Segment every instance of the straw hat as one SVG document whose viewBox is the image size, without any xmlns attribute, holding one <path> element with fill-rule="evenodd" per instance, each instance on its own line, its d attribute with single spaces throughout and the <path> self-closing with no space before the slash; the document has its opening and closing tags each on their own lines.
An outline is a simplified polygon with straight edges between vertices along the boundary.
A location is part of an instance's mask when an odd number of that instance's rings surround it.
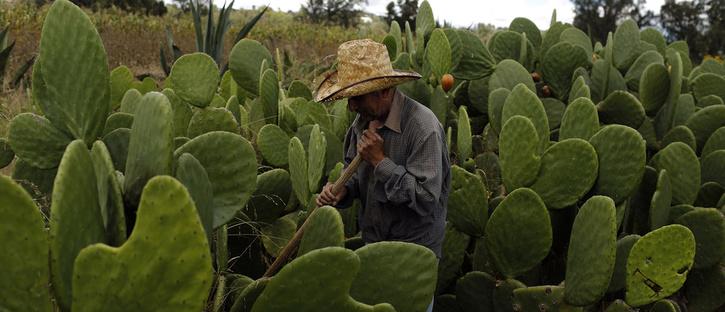
<svg viewBox="0 0 725 312">
<path fill-rule="evenodd" d="M 386 46 L 369 39 L 349 41 L 341 44 L 337 53 L 337 68 L 324 76 L 314 95 L 315 101 L 325 102 L 365 94 L 384 89 L 412 80 L 420 78 L 419 74 L 411 71 L 397 70 L 393 69 Z"/>
</svg>

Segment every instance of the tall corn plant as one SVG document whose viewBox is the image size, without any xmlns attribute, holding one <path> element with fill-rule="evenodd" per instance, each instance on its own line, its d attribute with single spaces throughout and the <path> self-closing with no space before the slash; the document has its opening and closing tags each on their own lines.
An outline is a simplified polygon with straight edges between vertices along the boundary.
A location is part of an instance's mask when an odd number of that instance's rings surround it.
<svg viewBox="0 0 725 312">
<path fill-rule="evenodd" d="M 214 23 L 213 7 L 210 2 L 206 23 L 206 28 L 202 29 L 201 7 L 198 0 L 190 0 L 190 7 L 193 19 L 196 41 L 196 50 L 210 55 L 218 64 L 224 64 L 221 68 L 220 74 L 224 73 L 228 66 L 227 62 L 222 62 L 224 43 L 224 38 L 231 24 L 229 20 L 229 16 L 233 6 L 234 0 L 227 6 L 225 3 L 220 10 L 217 19 L 219 23 Z M 235 38 L 234 44 L 247 36 L 269 7 L 265 7 L 257 15 L 244 25 Z M 172 63 L 183 54 L 180 50 L 174 43 L 171 31 L 167 27 L 167 44 L 173 58 Z M 170 72 L 169 64 L 166 61 L 166 57 L 164 49 L 162 44 L 160 51 L 161 64 L 167 76 Z"/>
</svg>

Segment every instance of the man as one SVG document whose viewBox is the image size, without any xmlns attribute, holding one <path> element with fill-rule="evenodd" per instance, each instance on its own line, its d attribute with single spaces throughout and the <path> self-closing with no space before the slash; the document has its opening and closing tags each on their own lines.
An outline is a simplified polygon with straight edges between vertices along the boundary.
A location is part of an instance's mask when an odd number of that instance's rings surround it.
<svg viewBox="0 0 725 312">
<path fill-rule="evenodd" d="M 440 260 L 445 228 L 448 195 L 450 186 L 450 167 L 443 127 L 431 110 L 396 90 L 395 85 L 421 77 L 417 73 L 393 69 L 385 46 L 370 40 L 356 40 L 344 43 L 338 49 L 337 69 L 326 77 L 316 90 L 315 99 L 322 102 L 344 98 L 348 98 L 348 108 L 358 114 L 346 134 L 344 145 L 346 167 L 359 152 L 363 161 L 353 176 L 339 194 L 332 194 L 332 184 L 327 184 L 317 198 L 316 205 L 331 205 L 343 208 L 349 206 L 354 198 L 360 198 L 362 205 L 358 220 L 364 243 L 371 243 L 381 241 L 405 241 L 419 244 L 430 248 Z"/>
</svg>

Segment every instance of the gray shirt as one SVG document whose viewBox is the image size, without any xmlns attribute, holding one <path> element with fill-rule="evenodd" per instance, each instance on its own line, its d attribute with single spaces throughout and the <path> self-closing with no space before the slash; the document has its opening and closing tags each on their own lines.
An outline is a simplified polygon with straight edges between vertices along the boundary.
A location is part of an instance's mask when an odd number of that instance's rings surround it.
<svg viewBox="0 0 725 312">
<path fill-rule="evenodd" d="M 415 243 L 428 247 L 440 258 L 445 229 L 448 196 L 450 185 L 450 167 L 443 127 L 430 109 L 404 95 L 396 90 L 390 111 L 383 127 L 377 131 L 384 141 L 384 152 L 386 157 L 375 167 L 363 161 L 356 172 L 346 185 L 348 194 L 338 206 L 342 208 L 349 207 L 353 198 L 360 198 L 362 205 L 358 218 L 358 222 L 364 243 L 383 241 L 402 241 Z M 357 143 L 367 125 L 358 116 L 346 133 L 344 145 L 346 167 L 357 154 Z"/>
</svg>

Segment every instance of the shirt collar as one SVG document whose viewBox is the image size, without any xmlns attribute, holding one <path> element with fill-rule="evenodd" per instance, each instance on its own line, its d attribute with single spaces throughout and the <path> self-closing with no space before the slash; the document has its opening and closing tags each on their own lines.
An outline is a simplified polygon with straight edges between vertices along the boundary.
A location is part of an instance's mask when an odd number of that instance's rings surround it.
<svg viewBox="0 0 725 312">
<path fill-rule="evenodd" d="M 391 107 L 387 117 L 385 121 L 384 125 L 390 129 L 398 133 L 401 133 L 401 129 L 400 125 L 401 121 L 401 112 L 404 98 L 402 93 L 396 89 Z"/>
<path fill-rule="evenodd" d="M 388 128 L 398 133 L 402 133 L 401 128 L 401 113 L 404 102 L 404 96 L 401 91 L 396 89 L 394 95 L 393 101 L 391 104 L 390 110 L 383 125 L 383 126 Z M 353 125 L 358 135 L 362 133 L 366 125 L 362 123 L 360 119 L 360 115 L 357 115 L 353 123 Z"/>
</svg>

